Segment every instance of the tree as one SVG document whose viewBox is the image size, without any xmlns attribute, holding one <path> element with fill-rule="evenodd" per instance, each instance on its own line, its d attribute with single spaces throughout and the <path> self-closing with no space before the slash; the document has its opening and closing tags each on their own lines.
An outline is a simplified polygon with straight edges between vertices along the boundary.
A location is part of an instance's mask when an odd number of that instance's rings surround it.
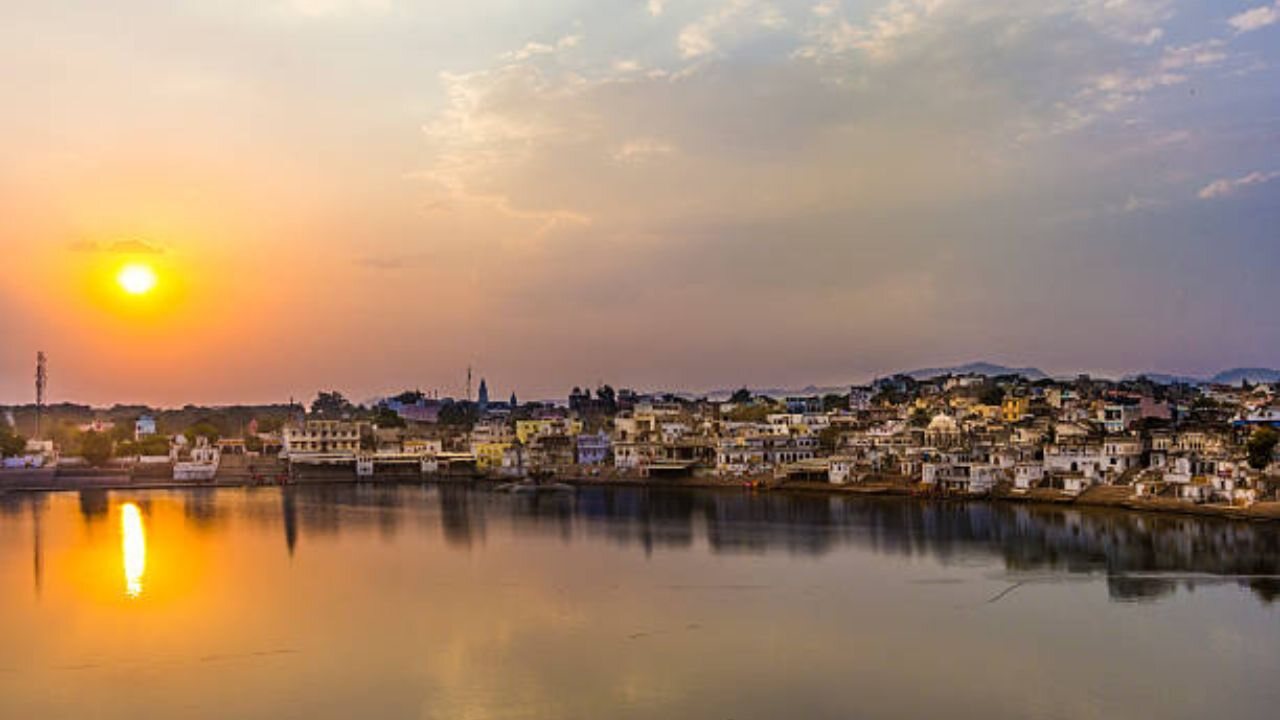
<svg viewBox="0 0 1280 720">
<path fill-rule="evenodd" d="M 378 428 L 401 428 L 406 427 L 406 422 L 396 412 L 385 406 L 379 406 L 374 413 L 373 422 Z"/>
<path fill-rule="evenodd" d="M 185 436 L 193 443 L 197 437 L 206 437 L 211 443 L 217 441 L 222 435 L 218 428 L 212 423 L 207 420 L 201 420 L 190 427 L 184 432 Z"/>
<path fill-rule="evenodd" d="M 916 407 L 912 412 L 909 421 L 910 425 L 914 427 L 927 427 L 930 423 L 932 419 L 928 410 L 921 407 Z"/>
<path fill-rule="evenodd" d="M 471 427 L 478 419 L 478 409 L 474 403 L 466 402 L 451 402 L 443 405 L 440 410 L 438 420 L 441 425 Z"/>
<path fill-rule="evenodd" d="M 823 409 L 826 412 L 842 409 L 847 409 L 849 406 L 849 395 L 827 394 L 822 397 Z"/>
<path fill-rule="evenodd" d="M 167 437 L 159 435 L 144 436 L 137 441 L 129 440 L 115 443 L 116 453 L 120 457 L 131 456 L 159 456 L 168 455 L 170 450 L 170 443 Z"/>
<path fill-rule="evenodd" d="M 1270 464 L 1277 444 L 1280 440 L 1280 434 L 1272 427 L 1261 427 L 1255 430 L 1247 442 L 1248 461 L 1250 466 L 1258 470 L 1263 470 Z"/>
<path fill-rule="evenodd" d="M 116 443 L 133 440 L 134 438 L 137 418 L 117 421 L 108 433 L 112 440 Z"/>
<path fill-rule="evenodd" d="M 11 456 L 18 455 L 25 451 L 26 443 L 26 439 L 15 432 L 13 428 L 6 424 L 0 425 L 0 457 Z"/>
<path fill-rule="evenodd" d="M 996 384 L 992 383 L 985 385 L 979 394 L 978 400 L 982 405 L 1001 405 L 1005 395 L 1003 388 Z"/>
<path fill-rule="evenodd" d="M 81 454 L 90 465 L 97 467 L 103 466 L 111 459 L 114 449 L 113 441 L 109 435 L 93 431 L 84 434 L 81 440 Z"/>
<path fill-rule="evenodd" d="M 49 436 L 53 441 L 56 447 L 64 454 L 72 456 L 80 454 L 82 435 L 76 426 L 74 422 L 64 419 L 56 424 L 49 432 Z"/>
<path fill-rule="evenodd" d="M 596 390 L 596 395 L 602 409 L 608 414 L 615 414 L 617 411 L 617 398 L 616 391 L 610 385 L 606 384 Z"/>
<path fill-rule="evenodd" d="M 768 415 L 775 412 L 775 408 L 770 404 L 766 403 L 756 404 L 740 405 L 726 414 L 725 419 L 735 422 L 762 422 L 766 421 Z"/>
<path fill-rule="evenodd" d="M 752 394 L 746 387 L 742 387 L 733 393 L 730 398 L 730 403 L 743 404 L 751 402 L 752 398 Z"/>
<path fill-rule="evenodd" d="M 419 402 L 425 399 L 425 395 L 420 390 L 414 390 L 410 391 L 405 391 L 389 399 L 405 405 L 411 405 Z"/>
<path fill-rule="evenodd" d="M 908 395 L 901 391 L 889 387 L 885 387 L 877 392 L 872 399 L 873 405 L 881 407 L 899 405 L 905 403 L 908 399 Z"/>
<path fill-rule="evenodd" d="M 818 432 L 818 440 L 820 448 L 828 454 L 834 452 L 837 448 L 840 437 L 840 430 L 834 426 L 827 426 Z"/>
<path fill-rule="evenodd" d="M 341 419 L 349 414 L 354 410 L 354 406 L 338 391 L 321 391 L 311 405 L 311 414 L 323 419 Z"/>
</svg>

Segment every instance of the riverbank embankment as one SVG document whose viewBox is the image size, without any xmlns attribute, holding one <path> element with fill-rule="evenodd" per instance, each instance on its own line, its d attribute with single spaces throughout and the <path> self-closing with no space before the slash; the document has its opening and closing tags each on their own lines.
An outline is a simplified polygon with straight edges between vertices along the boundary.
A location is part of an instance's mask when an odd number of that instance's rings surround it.
<svg viewBox="0 0 1280 720">
<path fill-rule="evenodd" d="M 1135 498 L 1123 487 L 1099 486 L 1075 496 L 1052 490 L 1017 493 L 1002 489 L 983 497 L 945 496 L 922 491 L 919 485 L 900 480 L 884 480 L 843 485 L 798 481 L 779 483 L 769 478 L 648 478 L 620 475 L 560 477 L 556 481 L 581 487 L 731 490 L 746 492 L 867 497 L 900 497 L 924 501 L 964 501 L 1104 508 L 1143 513 L 1154 513 L 1262 522 L 1280 522 L 1280 501 L 1265 501 L 1246 506 L 1233 506 L 1221 504 L 1198 504 L 1163 498 Z M 167 490 L 372 483 L 391 485 L 431 483 L 484 485 L 508 479 L 477 477 L 471 478 L 395 475 L 366 479 L 357 478 L 354 473 L 290 476 L 280 473 L 222 473 L 213 481 L 182 481 L 107 471 L 64 474 L 43 470 L 0 471 L 0 493 L 31 493 L 88 490 Z"/>
</svg>

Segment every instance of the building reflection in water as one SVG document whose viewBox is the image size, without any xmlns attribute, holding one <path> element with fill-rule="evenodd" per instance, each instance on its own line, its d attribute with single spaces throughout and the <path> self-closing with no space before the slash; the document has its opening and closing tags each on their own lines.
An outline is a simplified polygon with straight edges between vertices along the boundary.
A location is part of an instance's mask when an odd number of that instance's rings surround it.
<svg viewBox="0 0 1280 720">
<path fill-rule="evenodd" d="M 258 490 L 247 494 L 214 490 L 190 503 L 187 516 L 235 516 L 237 521 L 281 529 L 289 555 L 308 537 L 367 532 L 393 539 L 406 520 L 420 530 L 439 534 L 447 545 L 465 553 L 483 547 L 487 530 L 556 537 L 568 542 L 604 542 L 645 552 L 710 552 L 716 554 L 786 554 L 813 556 L 849 549 L 907 558 L 927 557 L 942 566 L 992 560 L 1013 576 L 1034 582 L 1037 575 L 1090 574 L 1103 579 L 1110 598 L 1117 601 L 1156 601 L 1182 589 L 1219 582 L 1249 587 L 1260 601 L 1272 604 L 1280 595 L 1280 525 L 1094 509 L 976 502 L 924 502 L 911 499 L 749 494 L 737 491 L 693 491 L 587 487 L 565 496 L 513 496 L 453 486 L 401 486 L 367 487 L 338 485 Z M 137 598 L 143 591 L 147 549 L 144 516 L 146 496 L 120 504 L 122 549 L 127 595 Z M 0 497 L 0 515 L 30 514 L 34 573 L 38 587 L 43 571 L 40 512 L 46 500 L 41 494 Z M 86 493 L 80 497 L 81 518 L 87 528 L 102 515 L 105 496 Z M 231 531 L 235 524 L 214 523 L 200 528 L 214 533 Z"/>
<path fill-rule="evenodd" d="M 126 595 L 131 598 L 138 598 L 143 593 L 143 579 L 146 567 L 146 542 L 145 529 L 140 508 L 130 501 L 121 506 L 122 561 L 126 584 Z"/>
<path fill-rule="evenodd" d="M 109 514 L 109 495 L 108 490 L 89 488 L 79 490 L 78 496 L 80 513 L 87 529 L 97 522 L 106 520 Z"/>
<path fill-rule="evenodd" d="M 32 503 L 31 507 L 32 519 L 33 576 L 34 591 L 37 598 L 41 596 L 43 584 L 43 569 L 42 534 L 41 527 L 42 503 Z"/>
<path fill-rule="evenodd" d="M 465 486 L 457 485 L 441 485 L 438 489 L 442 528 L 445 540 L 451 545 L 469 548 L 477 540 L 484 541 L 484 513 L 475 511 L 472 506 L 478 495 Z"/>
<path fill-rule="evenodd" d="M 283 522 L 287 549 L 290 557 L 294 555 L 298 537 L 296 498 L 296 490 L 291 486 L 287 486 L 281 489 L 281 502 Z"/>
<path fill-rule="evenodd" d="M 448 545 L 465 550 L 483 539 L 486 525 L 504 521 L 517 533 L 555 536 L 568 541 L 603 541 L 622 546 L 637 546 L 647 554 L 659 551 L 689 552 L 704 544 L 712 553 L 820 555 L 849 547 L 885 555 L 931 558 L 944 566 L 985 558 L 998 560 L 1010 574 L 1031 578 L 1036 573 L 1095 574 L 1105 578 L 1110 598 L 1117 601 L 1152 601 L 1194 585 L 1227 582 L 1249 587 L 1265 603 L 1275 600 L 1280 576 L 1280 526 L 1096 509 L 975 502 L 926 502 L 902 498 L 868 498 L 590 487 L 562 496 L 512 496 L 459 487 L 439 486 L 424 491 L 421 487 L 387 487 L 360 491 L 340 487 L 291 489 L 284 505 L 284 523 L 291 550 L 300 534 L 372 531 L 394 534 L 399 514 L 418 515 L 424 524 L 438 523 Z"/>
</svg>

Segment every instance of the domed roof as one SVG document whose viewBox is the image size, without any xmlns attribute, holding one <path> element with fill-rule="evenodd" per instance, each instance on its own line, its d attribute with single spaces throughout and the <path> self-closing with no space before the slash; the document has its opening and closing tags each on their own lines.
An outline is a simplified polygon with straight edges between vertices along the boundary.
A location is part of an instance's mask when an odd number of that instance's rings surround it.
<svg viewBox="0 0 1280 720">
<path fill-rule="evenodd" d="M 930 422 L 927 429 L 930 432 L 936 432 L 953 433 L 958 431 L 958 426 L 955 419 L 945 414 L 937 414 Z"/>
</svg>

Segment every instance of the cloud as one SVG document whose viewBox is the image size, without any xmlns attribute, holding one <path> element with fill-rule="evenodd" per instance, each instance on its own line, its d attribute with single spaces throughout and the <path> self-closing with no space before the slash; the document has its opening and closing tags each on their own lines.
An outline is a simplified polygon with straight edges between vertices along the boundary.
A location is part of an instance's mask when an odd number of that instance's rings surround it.
<svg viewBox="0 0 1280 720">
<path fill-rule="evenodd" d="M 538 56 L 551 55 L 578 47 L 584 38 L 581 34 L 564 35 L 553 44 L 535 41 L 528 42 L 522 47 L 516 50 L 502 53 L 498 59 L 508 62 L 522 62 Z"/>
<path fill-rule="evenodd" d="M 1165 33 L 1160 25 L 1168 21 L 1173 15 L 1173 3 L 1169 0 L 1078 0 L 1069 3 L 1075 16 L 1088 23 L 1099 32 L 1129 44 L 1144 46 L 1151 46 L 1163 38 Z"/>
<path fill-rule="evenodd" d="M 716 51 L 723 37 L 741 36 L 760 29 L 778 29 L 786 25 L 786 20 L 778 9 L 770 3 L 763 0 L 727 0 L 718 7 L 682 29 L 677 39 L 677 44 L 682 57 L 689 59 L 707 55 Z"/>
<path fill-rule="evenodd" d="M 1093 126 L 1098 132 L 1126 133 L 1125 147 L 1143 146 L 1156 156 L 1161 142 L 1185 141 L 1191 130 L 1146 122 L 1139 137 L 1127 122 L 1140 118 L 1147 96 L 1187 82 L 1228 60 L 1226 40 L 1190 36 L 1179 45 L 1147 46 L 1137 36 L 1170 19 L 1170 3 L 1138 0 L 1048 0 L 1034 4 L 982 2 L 978 0 L 890 0 L 852 22 L 839 2 L 828 0 L 809 7 L 809 20 L 788 21 L 774 5 L 756 0 L 721 0 L 677 30 L 677 45 L 669 55 L 638 48 L 644 62 L 584 50 L 571 65 L 541 61 L 551 42 L 506 56 L 505 65 L 441 76 L 450 102 L 425 125 L 433 156 L 421 174 L 441 199 L 488 203 L 510 217 L 536 213 L 538 233 L 590 221 L 594 232 L 606 232 L 621 215 L 657 223 L 687 212 L 742 214 L 742 197 L 757 198 L 767 185 L 767 199 L 747 202 L 747 214 L 789 213 L 808 204 L 929 204 L 929 199 L 991 191 L 1005 172 L 1030 162 L 1009 152 Z M 1159 197 L 1161 188 L 1118 182 L 1110 194 L 1090 199 L 1092 206 L 1125 199 L 1133 186 Z M 745 44 L 736 41 L 763 28 L 772 34 L 768 42 Z M 1126 122 L 1101 123 L 1124 110 Z M 786 183 L 773 185 L 784 167 Z"/>
<path fill-rule="evenodd" d="M 1218 64 L 1227 59 L 1227 54 L 1223 49 L 1226 43 L 1222 39 L 1214 38 L 1182 46 L 1165 47 L 1160 62 L 1160 69 L 1167 71 L 1178 70 L 1193 67 L 1206 67 Z"/>
<path fill-rule="evenodd" d="M 120 255 L 159 255 L 165 252 L 163 248 L 138 240 L 132 240 L 116 241 L 105 244 L 90 240 L 81 240 L 71 244 L 70 249 L 75 252 Z"/>
<path fill-rule="evenodd" d="M 1276 23 L 1280 20 L 1280 0 L 1272 5 L 1255 7 L 1231 17 L 1227 22 L 1239 33 L 1251 32 Z"/>
<path fill-rule="evenodd" d="M 621 75 L 638 72 L 643 69 L 639 62 L 631 59 L 621 59 L 613 62 L 612 67 L 615 72 Z"/>
<path fill-rule="evenodd" d="M 1265 172 L 1255 171 L 1241 177 L 1232 179 L 1226 178 L 1217 179 L 1202 188 L 1198 193 L 1198 197 L 1203 200 L 1210 200 L 1225 197 L 1233 194 L 1242 188 L 1267 183 L 1280 177 L 1280 171 Z"/>
<path fill-rule="evenodd" d="M 626 164 L 638 164 L 651 161 L 657 158 L 672 154 L 675 149 L 668 143 L 650 138 L 636 138 L 628 141 L 619 146 L 612 155 L 615 161 Z"/>
<path fill-rule="evenodd" d="M 1082 22 L 1102 35 L 1130 44 L 1152 46 L 1165 36 L 1159 24 L 1171 17 L 1170 2 L 1166 0 L 1043 0 L 1025 5 L 984 2 L 980 0 L 893 0 L 875 10 L 861 23 L 848 20 L 840 0 L 822 0 L 811 8 L 811 21 L 806 39 L 795 52 L 798 57 L 830 62 L 856 51 L 874 60 L 887 61 L 907 43 L 921 36 L 938 37 L 952 33 L 958 25 L 986 25 L 1001 34 L 1016 33 L 1048 20 Z"/>
<path fill-rule="evenodd" d="M 1181 46 L 1166 46 L 1157 59 L 1145 61 L 1129 61 L 1124 65 L 1093 76 L 1084 82 L 1072 100 L 1059 103 L 1060 117 L 1052 126 L 1049 134 L 1072 132 L 1091 125 L 1104 117 L 1121 111 L 1155 91 L 1181 85 L 1189 81 L 1195 74 L 1220 65 L 1228 59 L 1225 42 L 1217 37 Z"/>
<path fill-rule="evenodd" d="M 338 18 L 362 14 L 384 14 L 390 11 L 392 6 L 392 0 L 285 0 L 284 7 L 288 10 L 299 15 L 312 18 Z"/>
<path fill-rule="evenodd" d="M 940 0 L 882 3 L 862 15 L 845 17 L 839 3 L 820 3 L 774 29 L 762 29 L 751 3 L 716 3 L 682 24 L 646 23 L 646 44 L 593 43 L 564 64 L 536 55 L 440 76 L 449 102 L 425 123 L 429 155 L 421 177 L 428 198 L 445 200 L 420 236 L 455 245 L 435 267 L 472 268 L 500 291 L 485 297 L 497 309 L 555 306 L 557 318 L 605 318 L 647 332 L 655 311 L 734 336 L 751 331 L 724 307 L 702 301 L 750 282 L 753 292 L 734 301 L 734 312 L 756 319 L 798 302 L 832 306 L 874 287 L 874 279 L 847 270 L 868 265 L 902 280 L 904 296 L 928 280 L 937 295 L 897 311 L 893 320 L 923 337 L 953 332 L 938 315 L 984 305 L 959 277 L 983 276 L 983 266 L 1030 268 L 1068 246 L 1072 257 L 1104 257 L 1093 245 L 1131 239 L 1192 207 L 1206 213 L 1184 185 L 1203 152 L 1216 152 L 1214 129 L 1201 117 L 1164 104 L 1189 102 L 1185 92 L 1162 92 L 1218 71 L 1234 53 L 1230 42 L 1169 25 L 1175 43 L 1139 43 L 1161 12 L 1115 15 L 1125 3 L 1097 4 L 1086 17 L 1078 0 L 1019 3 Z M 851 311 L 837 320 L 852 332 L 876 330 L 880 321 L 870 309 Z M 1046 220 L 1082 208 L 1092 212 L 1052 226 Z M 1040 133 L 1021 143 L 1014 141 L 1027 128 Z M 1120 16 L 1121 33 L 1103 21 Z M 1074 289 L 1063 286 L 1053 296 L 1067 298 Z M 1036 303 L 1033 287 L 1018 296 Z"/>
<path fill-rule="evenodd" d="M 1121 208 L 1124 213 L 1133 213 L 1160 207 L 1164 205 L 1162 201 L 1152 198 L 1139 196 L 1130 194 Z"/>
<path fill-rule="evenodd" d="M 946 0 L 895 0 L 872 13 L 864 25 L 853 24 L 845 17 L 839 0 L 823 0 L 812 8 L 813 22 L 807 42 L 796 51 L 797 57 L 819 60 L 835 58 L 856 50 L 864 52 L 874 59 L 886 59 L 892 51 L 895 43 L 919 31 L 932 16 L 946 5 Z"/>
<path fill-rule="evenodd" d="M 501 59 L 511 61 L 521 61 L 539 55 L 545 55 L 555 52 L 555 46 L 548 44 L 534 41 L 530 41 L 524 46 L 517 50 L 507 52 L 501 55 Z"/>
</svg>

